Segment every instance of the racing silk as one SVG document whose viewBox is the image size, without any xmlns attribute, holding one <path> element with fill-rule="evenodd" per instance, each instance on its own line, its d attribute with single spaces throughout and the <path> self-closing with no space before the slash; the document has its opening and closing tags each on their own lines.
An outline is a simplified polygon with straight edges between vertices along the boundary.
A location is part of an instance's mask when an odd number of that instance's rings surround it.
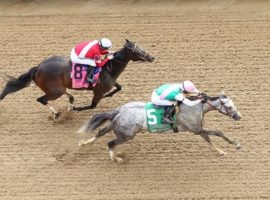
<svg viewBox="0 0 270 200">
<path fill-rule="evenodd" d="M 182 92 L 180 89 L 180 84 L 165 84 L 161 86 L 155 90 L 156 92 L 159 96 L 161 100 L 164 100 L 175 101 L 177 96 L 183 93 Z M 181 102 L 183 99 L 184 98 L 181 98 Z"/>
<path fill-rule="evenodd" d="M 176 101 L 176 100 L 180 101 L 189 106 L 193 106 L 198 104 L 202 101 L 200 100 L 190 101 L 190 100 L 186 98 L 181 89 L 181 84 L 164 84 L 155 90 L 153 95 L 152 98 L 152 102 L 158 105 L 163 105 L 167 104 L 168 101 Z M 159 99 L 158 101 L 156 98 L 157 96 Z M 162 102 L 163 100 L 164 102 L 164 103 Z M 168 105 L 170 105 L 169 103 Z"/>
<path fill-rule="evenodd" d="M 101 67 L 109 60 L 106 58 L 102 60 L 101 57 L 104 55 L 108 54 L 108 51 L 106 50 L 102 50 L 99 45 L 98 42 L 98 40 L 91 40 L 93 41 L 84 42 L 77 44 L 74 49 L 77 56 L 82 59 L 93 59 L 98 67 Z"/>
</svg>

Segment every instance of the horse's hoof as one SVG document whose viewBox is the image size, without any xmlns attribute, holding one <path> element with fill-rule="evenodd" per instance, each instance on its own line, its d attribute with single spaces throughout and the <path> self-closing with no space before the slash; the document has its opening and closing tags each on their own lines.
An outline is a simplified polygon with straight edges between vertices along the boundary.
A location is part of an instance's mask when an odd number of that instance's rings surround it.
<svg viewBox="0 0 270 200">
<path fill-rule="evenodd" d="M 78 146 L 82 146 L 86 144 L 85 143 L 84 141 L 79 141 Z"/>
<path fill-rule="evenodd" d="M 236 144 L 236 149 L 241 149 L 241 144 L 239 143 Z"/>
<path fill-rule="evenodd" d="M 218 151 L 220 156 L 225 156 L 226 154 L 224 151 L 220 150 Z"/>
<path fill-rule="evenodd" d="M 78 111 L 82 111 L 83 109 L 79 107 L 73 107 L 73 110 Z"/>
<path fill-rule="evenodd" d="M 119 157 L 115 157 L 115 161 L 119 164 L 123 163 L 125 161 L 123 159 Z"/>
<path fill-rule="evenodd" d="M 56 120 L 59 118 L 60 114 L 60 112 L 56 113 L 53 114 L 53 119 Z"/>
<path fill-rule="evenodd" d="M 74 110 L 74 106 L 73 105 L 69 105 L 68 107 L 68 111 L 70 111 Z"/>
</svg>

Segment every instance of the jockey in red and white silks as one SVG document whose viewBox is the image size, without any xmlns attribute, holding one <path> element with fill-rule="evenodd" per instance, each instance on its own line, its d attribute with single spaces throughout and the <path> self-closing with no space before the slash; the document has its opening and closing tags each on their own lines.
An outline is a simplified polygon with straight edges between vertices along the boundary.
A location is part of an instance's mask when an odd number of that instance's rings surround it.
<svg viewBox="0 0 270 200">
<path fill-rule="evenodd" d="M 112 47 L 112 44 L 110 40 L 106 38 L 103 38 L 99 40 L 94 40 L 86 42 L 83 42 L 78 44 L 72 49 L 70 58 L 73 63 L 78 63 L 88 65 L 95 67 L 102 67 L 109 60 L 113 59 L 113 55 L 109 55 L 104 59 L 102 61 L 102 56 L 107 54 L 109 53 L 108 49 Z"/>
</svg>

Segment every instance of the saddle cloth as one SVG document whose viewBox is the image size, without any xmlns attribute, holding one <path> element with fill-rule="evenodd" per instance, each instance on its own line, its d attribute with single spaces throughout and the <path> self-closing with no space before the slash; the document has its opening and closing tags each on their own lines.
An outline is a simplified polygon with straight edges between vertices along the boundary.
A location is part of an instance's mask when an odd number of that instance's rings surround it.
<svg viewBox="0 0 270 200">
<path fill-rule="evenodd" d="M 88 88 L 89 86 L 89 84 L 92 84 L 92 87 L 95 87 L 99 79 L 100 71 L 101 73 L 101 68 L 97 67 L 94 68 L 93 75 L 93 81 L 94 82 L 90 83 L 87 81 L 87 76 L 88 68 L 91 66 L 83 64 L 73 63 L 72 66 L 71 76 L 72 82 L 72 88 L 76 89 L 77 88 Z"/>
<path fill-rule="evenodd" d="M 88 65 L 80 64 L 73 63 L 72 66 L 71 76 L 72 82 L 72 88 L 76 89 L 81 88 L 87 88 L 89 87 L 89 83 L 86 80 L 88 68 L 89 67 Z"/>
<path fill-rule="evenodd" d="M 165 132 L 165 131 L 173 129 L 173 125 L 172 124 L 164 123 L 163 120 L 164 112 L 165 112 L 163 107 L 159 107 L 155 106 L 154 105 L 152 102 L 148 102 L 147 104 L 146 102 L 145 108 L 147 119 L 147 121 L 148 131 L 152 133 L 158 133 Z"/>
</svg>

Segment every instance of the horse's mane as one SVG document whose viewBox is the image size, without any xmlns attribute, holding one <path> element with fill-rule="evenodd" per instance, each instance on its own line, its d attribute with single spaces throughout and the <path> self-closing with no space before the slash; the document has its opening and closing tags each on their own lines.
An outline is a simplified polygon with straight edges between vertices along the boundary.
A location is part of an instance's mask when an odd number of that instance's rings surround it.
<svg viewBox="0 0 270 200">
<path fill-rule="evenodd" d="M 121 55 L 121 51 L 123 48 L 120 49 L 114 52 L 113 56 L 116 58 L 120 57 Z"/>
<path fill-rule="evenodd" d="M 226 95 L 214 96 L 210 96 L 206 95 L 207 99 L 213 101 L 214 101 L 220 98 L 227 98 L 227 96 Z M 201 95 L 197 96 L 191 96 L 187 98 L 192 101 L 199 99 L 201 98 L 199 96 Z"/>
<path fill-rule="evenodd" d="M 220 98 L 227 98 L 227 96 L 225 95 L 216 96 L 212 97 L 207 95 L 207 98 L 212 101 L 216 100 Z"/>
<path fill-rule="evenodd" d="M 112 71 L 112 63 L 116 60 L 118 60 L 116 61 L 122 64 L 128 64 L 121 61 L 122 60 L 124 56 L 123 53 L 122 54 L 124 47 L 125 49 L 125 45 L 123 48 L 119 49 L 113 53 L 113 55 L 114 59 L 110 60 L 107 62 L 106 63 L 104 67 L 109 71 L 110 74 Z"/>
<path fill-rule="evenodd" d="M 117 58 L 121 56 L 121 54 L 122 50 L 126 48 L 130 49 L 134 47 L 129 46 L 131 45 L 135 45 L 131 42 L 128 42 L 124 44 L 122 48 L 114 52 L 113 56 Z"/>
</svg>

